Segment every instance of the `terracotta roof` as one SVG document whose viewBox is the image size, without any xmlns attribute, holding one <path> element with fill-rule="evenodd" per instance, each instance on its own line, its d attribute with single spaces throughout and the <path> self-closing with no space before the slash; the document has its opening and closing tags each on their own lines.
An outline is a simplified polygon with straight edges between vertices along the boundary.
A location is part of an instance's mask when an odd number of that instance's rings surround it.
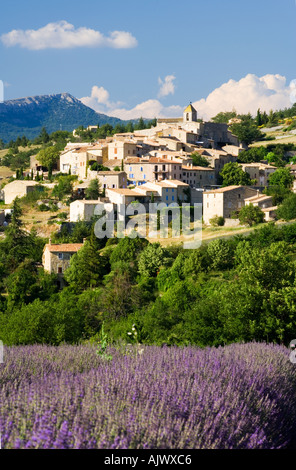
<svg viewBox="0 0 296 470">
<path fill-rule="evenodd" d="M 116 166 L 120 166 L 121 164 L 121 159 L 111 159 L 109 160 L 108 160 L 104 162 L 104 166 L 109 167 Z"/>
<path fill-rule="evenodd" d="M 45 245 L 45 249 L 47 249 L 51 252 L 76 252 L 80 250 L 83 246 L 83 243 L 75 243 L 71 244 L 47 244 Z"/>
<path fill-rule="evenodd" d="M 265 194 L 260 194 L 257 196 L 258 195 L 250 197 L 245 199 L 245 201 L 255 202 L 256 201 L 262 201 L 268 199 L 272 199 L 272 196 L 264 195 Z"/>
<path fill-rule="evenodd" d="M 78 200 L 72 201 L 74 202 L 72 203 L 77 202 L 84 204 L 92 204 L 90 205 L 99 204 L 105 204 L 98 199 L 96 200 L 84 200 L 86 199 L 81 200 L 77 199 Z"/>
<path fill-rule="evenodd" d="M 109 170 L 111 171 L 98 171 L 97 174 L 100 175 L 118 175 L 126 172 L 122 171 L 115 171 Z"/>
<path fill-rule="evenodd" d="M 236 189 L 240 188 L 244 188 L 246 186 L 241 186 L 231 185 L 233 186 L 229 186 L 222 188 L 221 188 L 214 190 L 205 191 L 204 194 L 211 193 L 222 193 Z M 252 189 L 254 188 L 249 188 Z"/>
<path fill-rule="evenodd" d="M 273 211 L 278 209 L 278 206 L 274 206 L 266 208 L 261 208 L 262 211 L 265 212 Z"/>
<path fill-rule="evenodd" d="M 184 181 L 173 179 L 169 179 L 171 180 L 165 180 L 161 182 L 167 183 L 170 186 L 172 186 L 172 184 L 178 186 L 184 186 L 188 187 L 189 186 L 188 184 L 183 182 Z"/>
<path fill-rule="evenodd" d="M 183 170 L 188 170 L 188 171 L 192 170 L 201 171 L 213 171 L 211 172 L 216 171 L 212 168 L 197 166 L 192 166 L 194 167 L 186 166 L 187 165 L 183 166 L 182 167 Z"/>
<path fill-rule="evenodd" d="M 107 188 L 107 191 L 111 191 L 116 193 L 128 196 L 142 196 L 143 198 L 143 194 L 138 193 L 135 191 L 131 189 L 125 188 Z"/>
<path fill-rule="evenodd" d="M 138 157 L 128 157 L 123 161 L 126 163 L 136 163 L 141 162 L 141 159 Z"/>
</svg>

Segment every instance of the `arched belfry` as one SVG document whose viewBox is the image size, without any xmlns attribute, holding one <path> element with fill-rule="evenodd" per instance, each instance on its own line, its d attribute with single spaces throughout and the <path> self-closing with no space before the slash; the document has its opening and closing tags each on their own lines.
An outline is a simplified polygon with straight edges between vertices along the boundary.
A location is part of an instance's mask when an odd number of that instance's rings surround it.
<svg viewBox="0 0 296 470">
<path fill-rule="evenodd" d="M 188 122 L 197 122 L 197 112 L 195 108 L 193 106 L 191 102 L 190 103 L 184 111 L 183 114 L 183 120 L 185 123 Z"/>
</svg>

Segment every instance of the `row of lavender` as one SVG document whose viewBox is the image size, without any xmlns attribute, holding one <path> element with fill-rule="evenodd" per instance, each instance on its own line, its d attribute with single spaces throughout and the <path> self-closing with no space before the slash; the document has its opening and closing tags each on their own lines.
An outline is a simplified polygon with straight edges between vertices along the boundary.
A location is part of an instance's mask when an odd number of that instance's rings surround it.
<svg viewBox="0 0 296 470">
<path fill-rule="evenodd" d="M 113 361 L 105 361 L 97 355 L 94 346 L 33 346 L 5 348 L 4 364 L 0 364 L 0 428 L 3 448 L 108 448 L 152 449 L 167 448 L 171 449 L 230 448 L 282 448 L 290 445 L 296 421 L 296 366 L 289 361 L 289 351 L 281 346 L 252 343 L 215 348 L 198 349 L 193 347 L 179 348 L 144 347 L 142 355 L 124 354 L 118 350 L 112 351 Z"/>
</svg>

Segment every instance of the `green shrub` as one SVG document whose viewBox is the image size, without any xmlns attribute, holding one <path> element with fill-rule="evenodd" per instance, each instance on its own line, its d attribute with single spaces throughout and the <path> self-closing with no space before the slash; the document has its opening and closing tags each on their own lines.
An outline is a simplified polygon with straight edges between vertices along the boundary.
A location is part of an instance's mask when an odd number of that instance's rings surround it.
<svg viewBox="0 0 296 470">
<path fill-rule="evenodd" d="M 224 217 L 216 215 L 217 216 L 215 216 L 211 219 L 210 220 L 210 224 L 214 227 L 220 226 L 224 226 L 225 222 L 225 221 Z"/>
</svg>

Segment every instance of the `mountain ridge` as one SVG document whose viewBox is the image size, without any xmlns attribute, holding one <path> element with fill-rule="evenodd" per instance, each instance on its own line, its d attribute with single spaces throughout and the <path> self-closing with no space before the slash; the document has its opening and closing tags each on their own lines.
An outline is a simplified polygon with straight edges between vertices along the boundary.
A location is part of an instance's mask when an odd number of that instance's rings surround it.
<svg viewBox="0 0 296 470">
<path fill-rule="evenodd" d="M 46 127 L 48 133 L 60 130 L 72 131 L 79 126 L 97 125 L 108 124 L 114 125 L 125 122 L 117 118 L 108 116 L 97 112 L 85 105 L 78 99 L 73 96 L 69 93 L 30 96 L 6 101 L 0 103 L 0 138 L 6 143 L 20 136 L 24 135 L 31 140 L 38 136 L 43 126 Z"/>
</svg>

